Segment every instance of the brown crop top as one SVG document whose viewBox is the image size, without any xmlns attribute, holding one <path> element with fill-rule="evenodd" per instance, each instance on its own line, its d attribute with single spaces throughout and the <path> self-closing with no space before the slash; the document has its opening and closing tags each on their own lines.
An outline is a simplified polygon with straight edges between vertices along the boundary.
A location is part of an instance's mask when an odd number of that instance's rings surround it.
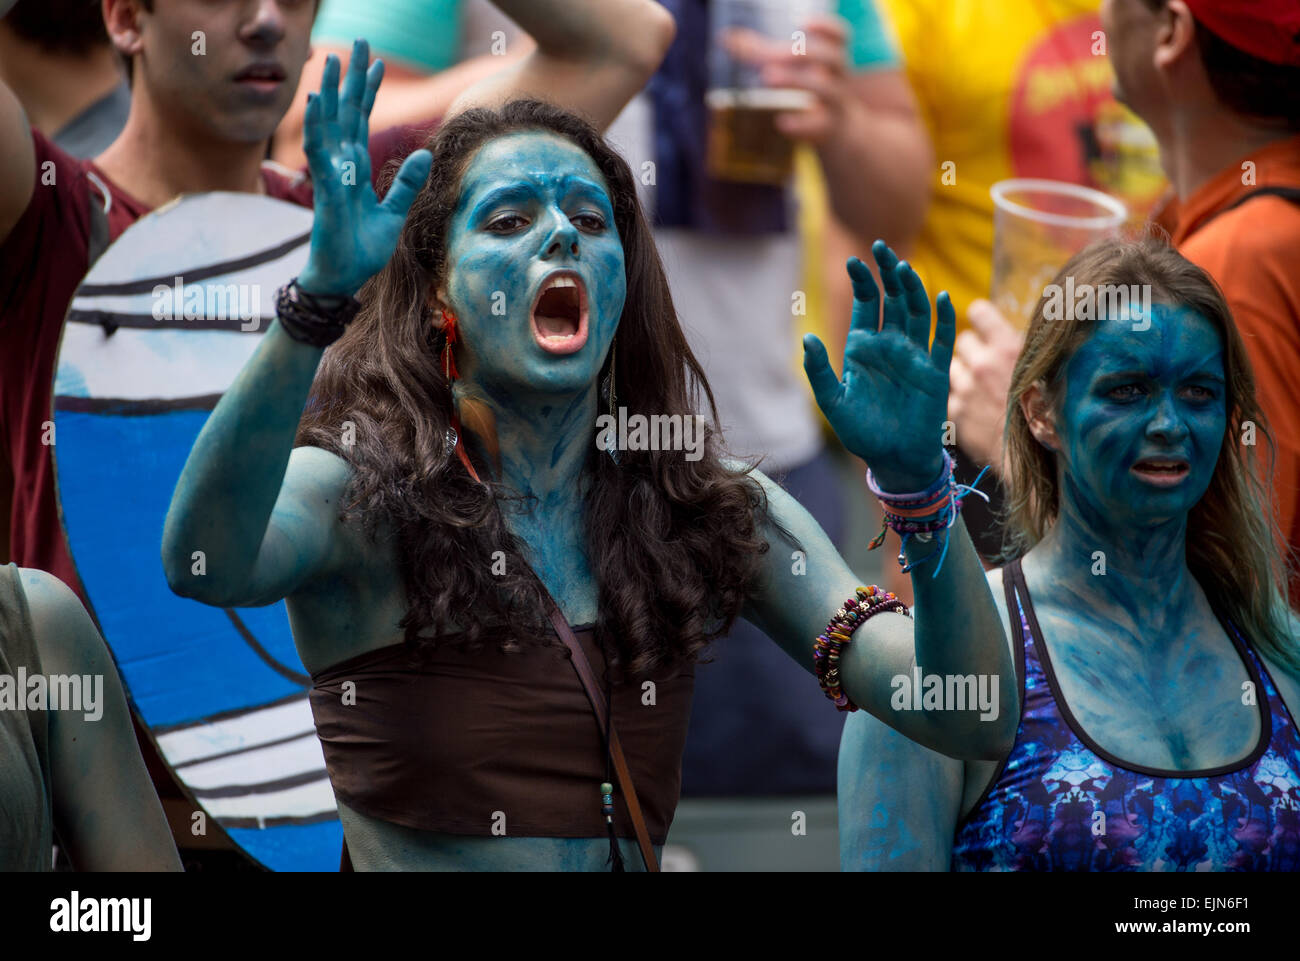
<svg viewBox="0 0 1300 961">
<path fill-rule="evenodd" d="M 599 838 L 607 835 L 600 811 L 599 784 L 606 779 L 605 748 L 595 714 L 564 647 L 529 647 L 511 654 L 487 647 L 474 653 L 445 646 L 422 663 L 402 643 L 364 653 L 313 675 L 310 703 L 333 789 L 340 800 L 362 814 L 412 828 L 447 834 L 492 836 L 496 824 L 512 837 Z M 653 679 L 653 688 L 612 675 L 613 718 L 654 845 L 665 841 L 679 797 L 682 760 L 694 683 L 693 664 Z M 606 662 L 590 628 L 574 630 L 599 679 Z M 619 837 L 636 836 L 614 777 L 616 826 Z"/>
</svg>

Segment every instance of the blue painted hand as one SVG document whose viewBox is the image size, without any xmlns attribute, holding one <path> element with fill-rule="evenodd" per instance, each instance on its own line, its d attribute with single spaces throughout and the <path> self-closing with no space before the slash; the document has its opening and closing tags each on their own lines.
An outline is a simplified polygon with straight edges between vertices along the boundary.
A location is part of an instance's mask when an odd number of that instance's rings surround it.
<svg viewBox="0 0 1300 961">
<path fill-rule="evenodd" d="M 340 65 L 336 56 L 327 58 L 319 94 L 310 95 L 304 118 L 304 150 L 313 182 L 315 215 L 308 262 L 298 281 L 308 293 L 327 295 L 352 295 L 391 258 L 411 204 L 428 177 L 433 157 L 426 149 L 408 155 L 383 202 L 378 200 L 372 186 L 368 142 L 369 116 L 383 73 L 383 63 L 377 60 L 367 69 L 369 50 L 365 40 L 356 41 L 341 93 L 338 88 Z"/>
<path fill-rule="evenodd" d="M 845 447 L 867 462 L 884 490 L 903 492 L 921 490 L 938 479 L 943 462 L 940 438 L 948 402 L 949 372 L 955 336 L 955 313 L 946 291 L 935 300 L 937 317 L 931 346 L 930 303 L 919 276 L 880 240 L 872 248 L 885 289 L 882 324 L 880 292 L 867 266 L 855 257 L 847 264 L 854 291 L 854 307 L 846 345 L 843 378 L 835 376 L 824 345 L 814 334 L 804 335 L 804 366 L 818 404 Z"/>
</svg>

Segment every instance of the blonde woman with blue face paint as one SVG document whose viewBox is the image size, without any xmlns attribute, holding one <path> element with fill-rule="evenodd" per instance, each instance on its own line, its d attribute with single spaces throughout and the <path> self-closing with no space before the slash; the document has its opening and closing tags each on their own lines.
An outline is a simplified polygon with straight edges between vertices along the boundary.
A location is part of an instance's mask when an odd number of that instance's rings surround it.
<svg viewBox="0 0 1300 961">
<path fill-rule="evenodd" d="M 1049 320 L 1044 294 L 1015 370 L 1006 420 L 1014 562 L 988 575 L 1017 660 L 1023 705 L 1015 745 L 995 760 L 957 761 L 923 750 L 862 715 L 849 719 L 840 750 L 841 864 L 858 870 L 1300 871 L 1300 745 L 1293 712 L 1300 707 L 1300 648 L 1284 592 L 1285 568 L 1273 531 L 1270 493 L 1261 483 L 1256 453 L 1270 445 L 1243 345 L 1219 290 L 1204 272 L 1158 241 L 1101 243 L 1065 266 L 1052 289 L 1148 291 L 1153 305 Z"/>
</svg>

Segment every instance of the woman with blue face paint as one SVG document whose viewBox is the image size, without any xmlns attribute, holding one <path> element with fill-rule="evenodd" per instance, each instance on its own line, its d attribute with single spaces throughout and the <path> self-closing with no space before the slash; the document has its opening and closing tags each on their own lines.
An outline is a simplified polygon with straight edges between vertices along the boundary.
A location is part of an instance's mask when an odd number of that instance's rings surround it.
<svg viewBox="0 0 1300 961">
<path fill-rule="evenodd" d="M 1246 354 L 1221 292 L 1204 272 L 1159 241 L 1103 242 L 1074 258 L 1044 293 L 1013 374 L 1006 430 L 1014 561 L 988 575 L 1015 649 L 1023 708 L 1015 745 L 998 760 L 957 761 L 923 750 L 862 715 L 848 719 L 840 753 L 841 846 L 844 869 L 948 870 L 1300 871 L 1300 745 L 1293 712 L 1300 707 L 1298 626 L 1285 602 L 1285 566 L 1255 451 L 1271 447 Z M 1076 294 L 1062 320 L 1058 308 L 1069 279 Z"/>
<path fill-rule="evenodd" d="M 891 681 L 923 664 L 927 672 L 1009 678 L 1012 663 L 978 559 L 958 518 L 944 538 L 948 554 L 917 578 L 915 622 L 894 601 L 863 588 L 807 513 L 759 473 L 721 459 L 718 439 L 697 415 L 699 395 L 712 396 L 679 326 L 629 167 L 584 120 L 551 105 L 522 100 L 455 116 L 398 171 L 382 204 L 370 190 L 363 143 L 379 71 L 354 61 L 339 95 L 330 73 L 306 112 L 305 148 L 316 187 L 316 218 L 307 268 L 277 299 L 279 318 L 205 425 L 181 476 L 164 531 L 163 560 L 172 589 L 216 606 L 249 606 L 286 598 L 296 644 L 313 681 L 311 702 L 353 864 L 362 869 L 597 869 L 654 862 L 675 810 L 696 656 L 739 615 L 755 621 L 844 707 L 859 705 L 918 742 L 960 756 L 997 756 L 1010 744 L 1016 692 L 1008 682 L 985 712 L 894 710 Z M 849 448 L 872 464 L 882 490 L 948 493 L 948 463 L 940 444 L 955 317 L 942 294 L 932 346 L 930 306 L 917 275 L 878 244 L 884 303 L 863 263 L 850 264 L 858 295 L 843 381 L 832 372 L 821 342 L 809 339 L 805 362 L 820 402 Z M 625 755 L 636 795 L 611 772 Z M 905 552 L 916 561 L 938 550 L 919 541 Z M 204 551 L 206 573 L 194 574 L 193 551 Z"/>
</svg>

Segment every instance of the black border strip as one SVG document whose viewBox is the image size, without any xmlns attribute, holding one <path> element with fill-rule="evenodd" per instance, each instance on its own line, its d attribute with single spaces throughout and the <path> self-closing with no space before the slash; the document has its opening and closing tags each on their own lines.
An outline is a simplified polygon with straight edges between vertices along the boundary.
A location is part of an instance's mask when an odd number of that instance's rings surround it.
<svg viewBox="0 0 1300 961">
<path fill-rule="evenodd" d="M 171 767 L 177 771 L 197 765 L 284 744 L 302 739 L 306 737 L 317 737 L 316 732 L 313 728 L 303 732 L 268 741 L 220 752 L 215 754 L 193 758 L 185 762 L 171 763 Z"/>
<path fill-rule="evenodd" d="M 267 263 L 279 259 L 311 239 L 311 230 L 289 239 L 274 247 L 235 259 L 221 262 L 187 272 L 179 271 L 186 284 L 193 283 Z M 115 284 L 83 284 L 78 288 L 75 296 L 125 295 L 152 292 L 155 287 L 162 285 L 172 287 L 178 272 L 174 271 L 170 276 L 150 278 Z"/>
<path fill-rule="evenodd" d="M 277 660 L 259 643 L 235 610 L 231 608 L 224 608 L 225 612 L 238 633 L 248 645 L 267 666 L 286 679 L 306 689 L 312 687 L 312 680 L 308 675 L 295 671 Z"/>
<path fill-rule="evenodd" d="M 62 395 L 54 397 L 54 411 L 78 413 L 89 413 L 120 416 L 150 416 L 178 411 L 195 410 L 212 411 L 221 397 L 221 393 L 179 398 L 144 398 L 138 399 L 124 398 L 82 397 Z"/>
<path fill-rule="evenodd" d="M 243 334 L 259 335 L 265 333 L 273 317 L 261 315 L 246 320 L 237 316 L 222 318 L 216 317 L 157 319 L 150 314 L 139 314 L 93 309 L 69 309 L 66 322 L 103 326 L 110 334 L 118 328 L 159 330 L 170 329 L 197 331 L 221 331 Z M 257 326 L 251 329 L 245 329 L 244 325 L 252 320 L 258 320 Z"/>
<path fill-rule="evenodd" d="M 200 788 L 189 785 L 196 798 L 207 799 L 241 797 L 274 793 L 323 780 L 328 781 L 328 772 L 322 768 L 264 782 L 249 784 L 233 784 L 210 788 Z"/>
</svg>

